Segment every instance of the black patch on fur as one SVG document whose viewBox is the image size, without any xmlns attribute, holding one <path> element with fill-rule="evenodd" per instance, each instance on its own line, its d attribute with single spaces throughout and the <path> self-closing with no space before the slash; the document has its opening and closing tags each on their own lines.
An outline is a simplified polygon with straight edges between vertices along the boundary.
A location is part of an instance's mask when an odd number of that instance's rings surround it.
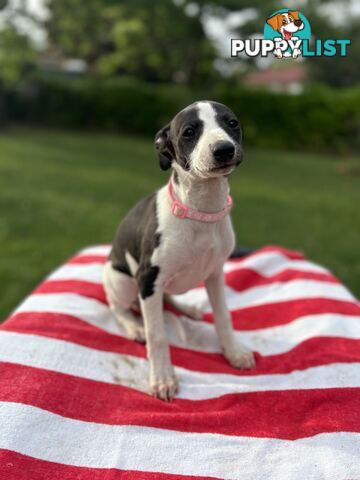
<svg viewBox="0 0 360 480">
<path fill-rule="evenodd" d="M 136 276 L 139 288 L 140 294 L 143 300 L 144 300 L 154 294 L 154 285 L 157 278 L 160 270 L 159 266 L 149 266 L 139 270 Z"/>
<path fill-rule="evenodd" d="M 152 271 L 151 258 L 153 251 L 160 245 L 161 239 L 161 233 L 157 231 L 158 225 L 156 211 L 156 192 L 143 199 L 134 206 L 121 222 L 116 232 L 110 256 L 113 268 L 132 277 L 130 270 L 125 257 L 126 250 L 128 251 L 138 264 L 137 278 L 143 278 L 149 270 Z M 147 286 L 145 290 L 150 292 L 149 282 L 153 277 L 150 275 L 149 279 L 145 282 Z"/>
<path fill-rule="evenodd" d="M 242 156 L 242 132 L 240 122 L 236 128 L 231 128 L 229 125 L 229 121 L 234 119 L 238 121 L 236 116 L 229 108 L 222 104 L 215 102 L 211 102 L 211 104 L 214 109 L 216 113 L 216 120 L 220 127 L 224 129 L 237 145 L 237 150 L 239 149 L 240 156 Z"/>
<path fill-rule="evenodd" d="M 255 252 L 256 250 L 255 248 L 239 247 L 235 247 L 235 248 L 232 253 L 231 253 L 229 258 L 238 258 L 245 257 Z"/>
<path fill-rule="evenodd" d="M 170 168 L 173 161 L 175 157 L 175 153 L 170 137 L 170 124 L 168 124 L 159 131 L 157 133 L 155 136 L 155 147 L 157 151 L 160 165 L 161 169 L 166 170 Z"/>
<path fill-rule="evenodd" d="M 197 144 L 200 137 L 201 137 L 203 130 L 203 123 L 199 118 L 199 112 L 195 104 L 180 112 L 171 122 L 170 137 L 175 153 L 175 161 L 185 170 L 190 170 L 190 156 Z M 189 138 L 183 136 L 183 132 L 189 127 L 193 128 L 195 132 L 194 136 Z"/>
</svg>

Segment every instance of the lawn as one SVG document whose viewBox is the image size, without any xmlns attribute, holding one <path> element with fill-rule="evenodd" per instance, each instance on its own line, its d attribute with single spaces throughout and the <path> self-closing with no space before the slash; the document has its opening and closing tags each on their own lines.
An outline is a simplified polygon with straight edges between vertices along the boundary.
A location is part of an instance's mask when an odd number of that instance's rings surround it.
<svg viewBox="0 0 360 480">
<path fill-rule="evenodd" d="M 113 135 L 70 133 L 36 130 L 15 129 L 0 133 L 0 318 L 4 318 L 16 305 L 51 270 L 83 246 L 111 241 L 117 223 L 135 201 L 165 183 L 169 175 L 158 168 L 151 141 L 139 138 Z M 267 244 L 277 244 L 304 251 L 308 257 L 329 267 L 358 295 L 360 294 L 360 177 L 348 175 L 345 161 L 337 157 L 313 154 L 250 150 L 245 150 L 245 162 L 232 178 L 232 192 L 235 202 L 233 217 L 239 245 L 257 247 Z"/>
</svg>

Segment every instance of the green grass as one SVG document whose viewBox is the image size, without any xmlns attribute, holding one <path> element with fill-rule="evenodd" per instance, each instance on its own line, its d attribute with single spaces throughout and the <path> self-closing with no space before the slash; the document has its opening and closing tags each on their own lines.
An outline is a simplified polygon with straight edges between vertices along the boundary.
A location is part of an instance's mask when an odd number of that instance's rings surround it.
<svg viewBox="0 0 360 480">
<path fill-rule="evenodd" d="M 158 168 L 151 142 L 140 138 L 110 135 L 69 133 L 16 129 L 1 133 L 0 141 L 0 318 L 4 318 L 16 305 L 51 270 L 79 249 L 87 245 L 110 242 L 118 222 L 136 200 L 166 182 L 168 175 Z M 232 192 L 235 202 L 233 217 L 239 245 L 258 247 L 267 244 L 277 244 L 304 251 L 308 257 L 331 268 L 356 294 L 360 294 L 360 256 L 359 241 L 360 219 L 360 176 L 344 174 L 344 160 L 334 157 L 311 154 L 248 150 L 243 165 L 232 178 Z"/>
</svg>

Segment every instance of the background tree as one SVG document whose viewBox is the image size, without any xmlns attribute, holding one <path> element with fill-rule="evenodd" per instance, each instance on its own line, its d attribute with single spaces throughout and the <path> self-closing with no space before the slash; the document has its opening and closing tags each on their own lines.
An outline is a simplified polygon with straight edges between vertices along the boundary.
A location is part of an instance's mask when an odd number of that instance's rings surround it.
<svg viewBox="0 0 360 480">
<path fill-rule="evenodd" d="M 193 85 L 225 80 L 222 74 L 226 69 L 213 68 L 217 60 L 221 59 L 221 65 L 227 67 L 228 73 L 233 72 L 232 80 L 239 81 L 239 72 L 251 68 L 258 68 L 257 61 L 248 58 L 234 60 L 229 57 L 230 37 L 245 37 L 262 33 L 265 19 L 280 6 L 276 0 L 253 0 L 250 8 L 248 1 L 240 0 L 124 0 L 120 2 L 113 0 L 44 0 L 49 12 L 49 18 L 44 22 L 35 17 L 28 9 L 29 0 L 0 0 L 0 8 L 6 6 L 12 14 L 8 17 L 7 28 L 1 33 L 3 48 L 9 49 L 0 61 L 4 64 L 3 71 L 10 72 L 5 74 L 12 81 L 32 64 L 34 57 L 33 49 L 23 34 L 17 37 L 16 19 L 26 18 L 45 29 L 48 41 L 48 50 L 61 57 L 72 57 L 86 60 L 89 75 L 113 76 L 119 74 L 132 75 L 150 82 L 175 82 Z M 344 86 L 360 82 L 360 23 L 350 14 L 346 16 L 346 22 L 335 24 L 330 16 L 324 16 L 324 8 L 330 4 L 324 0 L 307 0 L 301 4 L 301 11 L 309 18 L 313 32 L 313 38 L 349 38 L 353 41 L 347 58 L 312 58 L 305 63 L 313 79 L 334 86 Z M 228 26 L 228 49 L 216 49 L 216 43 L 206 34 L 208 18 L 223 19 Z M 338 5 L 339 11 L 345 11 L 349 4 L 349 0 L 339 0 Z M 235 14 L 242 19 L 238 26 L 229 21 Z M 289 0 L 288 7 L 297 9 L 295 0 Z M 292 61 L 288 60 L 280 66 L 286 68 Z"/>
<path fill-rule="evenodd" d="M 44 23 L 48 36 L 49 47 L 57 51 L 66 57 L 80 58 L 86 61 L 91 71 L 93 71 L 97 60 L 109 49 L 113 48 L 113 43 L 111 37 L 111 31 L 114 23 L 117 19 L 117 11 L 113 12 L 107 1 L 101 0 L 87 0 L 85 3 L 80 0 L 47 0 L 46 4 L 50 14 L 48 20 Z"/>
<path fill-rule="evenodd" d="M 215 49 L 205 35 L 199 16 L 188 16 L 182 6 L 167 0 L 154 0 L 150 2 L 143 0 L 124 1 L 120 3 L 103 0 L 89 0 L 85 3 L 78 0 L 49 0 L 47 4 L 51 15 L 47 23 L 50 44 L 59 48 L 65 55 L 79 57 L 86 60 L 92 73 L 108 75 L 123 73 L 135 75 L 150 81 L 174 81 L 193 83 L 214 78 L 213 62 L 215 58 Z"/>
<path fill-rule="evenodd" d="M 0 31 L 0 82 L 6 86 L 11 86 L 17 83 L 20 78 L 27 72 L 34 67 L 36 57 L 36 53 L 34 49 L 31 45 L 27 36 L 20 34 L 13 26 L 9 25 Z"/>
<path fill-rule="evenodd" d="M 16 20 L 24 16 L 31 22 L 37 21 L 31 14 L 27 15 L 26 8 L 23 4 L 27 2 L 24 0 L 18 1 L 16 7 L 12 6 L 7 0 L 0 0 L 0 8 L 2 15 L 2 27 L 0 30 L 0 83 L 6 86 L 11 86 L 18 82 L 21 77 L 35 66 L 36 57 L 37 53 L 28 36 L 20 32 L 16 25 Z"/>
<path fill-rule="evenodd" d="M 360 19 L 355 19 L 339 28 L 330 29 L 328 25 L 323 26 L 327 30 L 326 34 L 316 36 L 319 38 L 346 38 L 351 40 L 351 44 L 346 57 L 314 57 L 308 62 L 313 80 L 328 84 L 333 87 L 345 87 L 360 83 Z"/>
</svg>

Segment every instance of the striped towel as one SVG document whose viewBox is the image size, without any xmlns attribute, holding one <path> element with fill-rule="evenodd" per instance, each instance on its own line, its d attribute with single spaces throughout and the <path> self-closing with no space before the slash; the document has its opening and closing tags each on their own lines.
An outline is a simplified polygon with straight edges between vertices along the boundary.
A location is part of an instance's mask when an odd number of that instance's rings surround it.
<svg viewBox="0 0 360 480">
<path fill-rule="evenodd" d="M 52 274 L 20 306 L 0 329 L 0 480 L 39 480 L 196 479 L 297 480 L 360 480 L 360 304 L 328 270 L 305 259 L 301 254 L 276 247 L 266 247 L 245 258 L 228 261 L 226 265 L 226 294 L 237 336 L 256 353 L 257 367 L 252 371 L 240 371 L 231 367 L 221 355 L 205 290 L 202 286 L 178 297 L 204 311 L 203 321 L 190 320 L 170 310 L 165 313 L 173 363 L 180 381 L 179 394 L 172 403 L 165 403 L 148 395 L 146 350 L 143 345 L 128 340 L 107 307 L 101 281 L 101 270 L 109 250 L 108 245 L 84 249 Z"/>
</svg>

